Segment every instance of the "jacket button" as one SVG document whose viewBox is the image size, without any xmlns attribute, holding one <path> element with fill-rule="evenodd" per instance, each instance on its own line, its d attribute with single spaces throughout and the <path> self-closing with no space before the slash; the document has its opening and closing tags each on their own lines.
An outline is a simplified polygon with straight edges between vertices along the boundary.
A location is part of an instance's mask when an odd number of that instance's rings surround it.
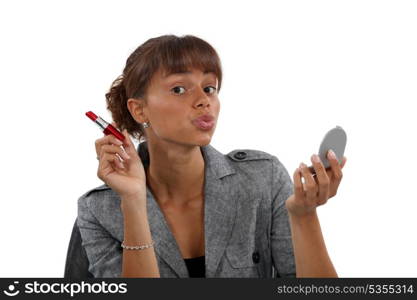
<svg viewBox="0 0 417 300">
<path fill-rule="evenodd" d="M 258 252 L 254 252 L 252 255 L 253 262 L 255 263 L 259 263 L 260 257 L 259 253 Z"/>
<path fill-rule="evenodd" d="M 242 160 L 246 158 L 247 157 L 247 153 L 245 152 L 240 151 L 236 153 L 235 152 L 234 157 L 237 159 Z"/>
</svg>

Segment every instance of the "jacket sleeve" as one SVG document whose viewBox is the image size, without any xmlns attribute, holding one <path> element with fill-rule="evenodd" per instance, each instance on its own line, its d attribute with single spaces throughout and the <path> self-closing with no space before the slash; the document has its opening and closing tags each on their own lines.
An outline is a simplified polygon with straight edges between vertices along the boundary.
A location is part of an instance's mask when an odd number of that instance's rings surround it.
<svg viewBox="0 0 417 300">
<path fill-rule="evenodd" d="M 82 247 L 84 247 L 89 261 L 89 271 L 96 278 L 106 277 L 111 278 L 116 277 L 120 277 L 121 273 L 122 259 L 122 250 L 120 246 L 120 242 L 109 234 L 109 233 L 99 222 L 93 214 L 89 206 L 91 195 L 85 194 L 78 199 L 78 211 L 77 224 L 79 228 L 82 240 Z"/>
<path fill-rule="evenodd" d="M 271 247 L 274 272 L 274 277 L 295 277 L 296 275 L 295 262 L 288 213 L 285 203 L 289 196 L 293 194 L 293 184 L 289 175 L 286 169 L 277 157 L 273 156 L 272 163 L 272 207 L 271 240 Z"/>
</svg>

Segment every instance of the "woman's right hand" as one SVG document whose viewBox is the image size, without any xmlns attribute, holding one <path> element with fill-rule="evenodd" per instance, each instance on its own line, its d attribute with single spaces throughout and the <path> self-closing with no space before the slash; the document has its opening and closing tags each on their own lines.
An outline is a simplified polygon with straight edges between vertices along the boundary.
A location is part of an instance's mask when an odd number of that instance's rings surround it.
<svg viewBox="0 0 417 300">
<path fill-rule="evenodd" d="M 141 160 L 134 146 L 126 129 L 122 132 L 125 137 L 124 142 L 122 142 L 112 135 L 107 135 L 95 141 L 95 145 L 97 156 L 99 163 L 97 174 L 98 177 L 119 194 L 123 201 L 132 201 L 135 203 L 127 203 L 139 208 L 146 208 L 146 174 Z M 116 155 L 117 154 L 123 159 L 122 163 Z M 111 124 L 117 128 L 115 123 Z"/>
</svg>

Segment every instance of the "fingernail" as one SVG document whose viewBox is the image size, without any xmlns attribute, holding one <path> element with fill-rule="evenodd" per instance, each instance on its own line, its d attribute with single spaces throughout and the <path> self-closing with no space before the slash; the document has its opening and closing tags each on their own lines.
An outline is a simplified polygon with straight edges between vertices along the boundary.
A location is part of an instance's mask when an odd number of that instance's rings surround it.
<svg viewBox="0 0 417 300">
<path fill-rule="evenodd" d="M 115 154 L 119 161 L 119 162 L 123 162 L 123 160 L 117 152 L 116 154 Z"/>
<path fill-rule="evenodd" d="M 116 143 L 119 145 L 122 145 L 124 143 L 118 139 L 116 139 Z"/>
<path fill-rule="evenodd" d="M 337 159 L 336 155 L 333 150 L 330 149 L 328 152 L 328 154 L 329 158 L 336 159 Z"/>
<path fill-rule="evenodd" d="M 302 170 L 305 165 L 304 163 L 300 163 L 299 167 L 300 171 Z"/>
<path fill-rule="evenodd" d="M 127 153 L 123 146 L 120 147 L 122 150 L 123 155 L 130 159 L 130 157 Z"/>
<path fill-rule="evenodd" d="M 320 159 L 318 155 L 314 154 L 313 156 L 312 154 L 312 160 L 313 162 L 320 163 Z"/>
<path fill-rule="evenodd" d="M 122 156 L 127 159 L 130 159 L 130 157 L 126 152 L 122 152 Z"/>
</svg>

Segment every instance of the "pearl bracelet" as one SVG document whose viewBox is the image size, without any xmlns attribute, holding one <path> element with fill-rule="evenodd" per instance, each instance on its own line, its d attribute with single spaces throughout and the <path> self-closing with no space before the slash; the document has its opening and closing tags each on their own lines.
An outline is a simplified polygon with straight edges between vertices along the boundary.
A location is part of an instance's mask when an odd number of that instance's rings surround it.
<svg viewBox="0 0 417 300">
<path fill-rule="evenodd" d="M 121 247 L 128 250 L 141 250 L 149 248 L 154 246 L 154 241 L 152 240 L 153 241 L 149 244 L 142 245 L 138 246 L 128 246 L 124 245 L 124 241 L 122 242 Z"/>
</svg>

